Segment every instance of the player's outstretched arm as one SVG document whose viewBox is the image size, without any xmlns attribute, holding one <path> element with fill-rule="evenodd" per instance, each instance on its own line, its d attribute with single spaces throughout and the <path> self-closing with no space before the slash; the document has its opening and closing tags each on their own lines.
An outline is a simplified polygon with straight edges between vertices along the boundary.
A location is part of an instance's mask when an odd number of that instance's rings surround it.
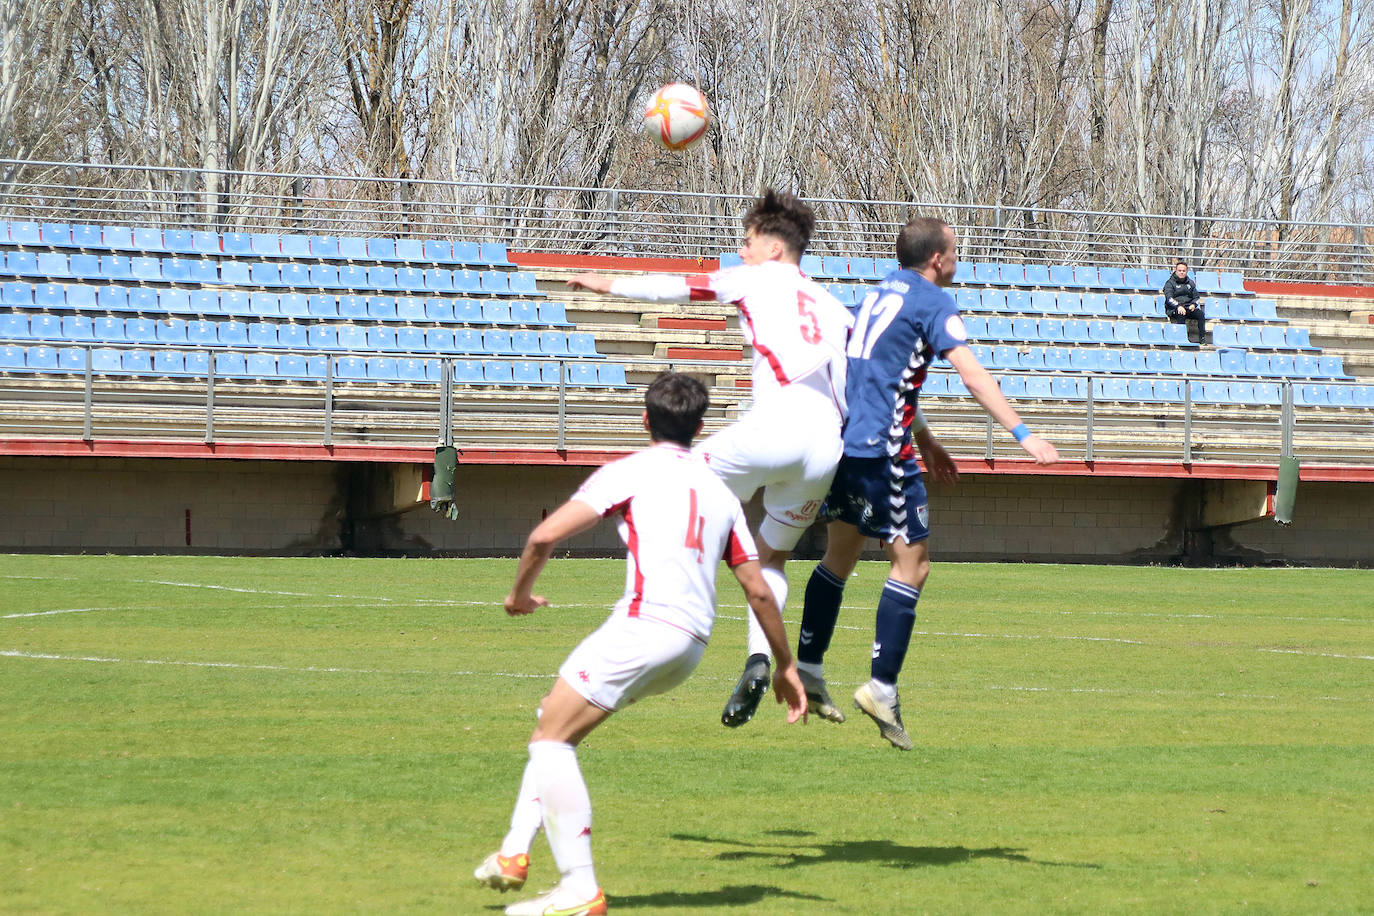
<svg viewBox="0 0 1374 916">
<path fill-rule="evenodd" d="M 942 354 L 955 368 L 971 394 L 998 423 L 1015 436 L 1024 450 L 1034 458 L 1037 464 L 1046 465 L 1059 460 L 1058 452 L 1051 443 L 1028 430 L 1018 414 L 1005 398 L 996 382 L 967 346 L 957 346 Z"/>
<path fill-rule="evenodd" d="M 570 500 L 542 521 L 529 535 L 520 559 L 514 584 L 504 602 L 506 614 L 515 616 L 532 613 L 536 608 L 550 604 L 544 596 L 531 594 L 534 584 L 558 543 L 593 527 L 601 516 L 588 504 L 575 499 Z"/>
<path fill-rule="evenodd" d="M 805 722 L 807 714 L 807 701 L 785 631 L 784 623 L 771 591 L 762 577 L 761 566 L 756 559 L 733 566 L 732 571 L 743 589 L 751 610 L 763 630 L 775 659 L 776 670 L 773 679 L 773 685 L 778 701 L 787 705 L 787 720 L 790 725 L 800 719 Z"/>
<path fill-rule="evenodd" d="M 583 289 L 642 301 L 687 302 L 692 299 L 692 291 L 685 276 L 677 275 L 651 274 L 640 276 L 612 277 L 608 275 L 592 273 L 580 273 L 566 281 L 570 289 Z M 715 297 L 704 286 L 701 294 L 713 299 Z"/>
<path fill-rule="evenodd" d="M 588 290 L 600 293 L 609 293 L 614 279 L 607 275 L 586 272 L 575 275 L 567 281 L 568 288 L 575 290 Z"/>
</svg>

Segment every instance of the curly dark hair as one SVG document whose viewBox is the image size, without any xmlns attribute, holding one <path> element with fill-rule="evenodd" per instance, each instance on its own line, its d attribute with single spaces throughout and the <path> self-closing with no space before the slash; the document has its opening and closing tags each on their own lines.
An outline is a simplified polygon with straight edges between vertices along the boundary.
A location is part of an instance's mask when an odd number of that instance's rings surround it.
<svg viewBox="0 0 1374 916">
<path fill-rule="evenodd" d="M 780 239 L 794 256 L 798 258 L 805 252 L 815 225 L 815 216 L 811 208 L 796 196 L 790 193 L 767 189 L 744 216 L 743 223 L 746 231 L 751 230 L 760 235 L 769 235 Z"/>
</svg>

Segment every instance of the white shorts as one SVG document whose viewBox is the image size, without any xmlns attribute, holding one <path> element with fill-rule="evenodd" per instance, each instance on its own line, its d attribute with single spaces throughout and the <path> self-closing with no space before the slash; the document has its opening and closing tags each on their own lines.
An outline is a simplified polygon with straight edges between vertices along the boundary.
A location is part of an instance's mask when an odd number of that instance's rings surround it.
<svg viewBox="0 0 1374 916">
<path fill-rule="evenodd" d="M 676 627 L 648 619 L 617 614 L 588 636 L 572 651 L 559 670 L 559 676 L 591 704 L 613 712 L 644 697 L 667 692 L 686 680 L 699 663 L 706 645 L 701 639 Z"/>
<path fill-rule="evenodd" d="M 838 415 L 826 401 L 815 398 L 812 393 L 798 392 L 799 397 L 778 396 L 765 407 L 755 407 L 736 423 L 700 442 L 695 449 L 742 503 L 747 501 L 762 486 L 765 516 L 759 527 L 759 537 L 772 549 L 790 552 L 813 521 L 827 493 L 844 449 Z"/>
</svg>

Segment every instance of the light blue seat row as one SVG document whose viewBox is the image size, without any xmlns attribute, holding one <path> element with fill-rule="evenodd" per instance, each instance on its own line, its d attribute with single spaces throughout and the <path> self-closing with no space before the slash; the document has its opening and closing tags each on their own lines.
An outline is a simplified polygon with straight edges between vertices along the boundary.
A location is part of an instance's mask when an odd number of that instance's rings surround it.
<svg viewBox="0 0 1374 916">
<path fill-rule="evenodd" d="M 965 315 L 964 322 L 969 339 L 979 341 L 1049 342 L 1153 345 L 1176 347 L 1197 346 L 1187 341 L 1187 328 L 1183 325 L 1143 322 L 1123 319 L 1114 321 L 1081 319 L 985 317 L 978 315 Z"/>
<path fill-rule="evenodd" d="M 873 282 L 889 273 L 897 267 L 895 259 L 854 256 L 812 255 L 803 255 L 800 266 L 801 272 L 814 279 L 857 280 Z M 737 255 L 721 257 L 721 267 L 734 266 L 739 263 Z"/>
<path fill-rule="evenodd" d="M 299 324 L 287 322 L 168 318 L 64 316 L 11 313 L 0 315 L 0 340 L 223 346 L 305 350 L 390 351 L 421 353 L 479 353 L 600 358 L 591 334 L 579 332 L 491 329 L 483 331 L 472 328 L 366 326 L 349 324 Z"/>
<path fill-rule="evenodd" d="M 289 293 L 219 290 L 108 286 L 97 287 L 81 284 L 30 284 L 19 282 L 0 284 L 0 306 L 54 310 L 159 313 L 213 317 L 217 315 L 365 319 L 479 324 L 493 323 L 535 326 L 570 326 L 563 302 L 492 299 L 476 300 L 464 299 Z"/>
<path fill-rule="evenodd" d="M 1085 400 L 1090 390 L 1094 400 L 1181 402 L 1187 397 L 1200 404 L 1277 405 L 1281 403 L 1282 390 L 1279 382 L 1232 380 L 1204 380 L 1192 382 L 1186 394 L 1184 379 L 1158 378 L 1121 378 L 1026 374 L 1002 376 L 999 380 L 1004 394 L 1012 399 Z M 1374 408 L 1374 385 L 1361 385 L 1308 383 L 1293 385 L 1295 403 L 1306 406 L 1329 406 Z M 937 396 L 967 396 L 968 391 L 956 373 L 938 372 L 929 374 L 921 393 Z"/>
<path fill-rule="evenodd" d="M 1143 350 L 1130 348 L 1030 346 L 992 346 L 973 344 L 971 348 L 983 366 L 993 370 L 1070 371 L 1167 375 L 1217 375 L 1283 379 L 1288 378 L 1327 379 L 1350 378 L 1341 372 L 1341 363 L 1338 357 L 1319 357 L 1311 355 L 1263 354 L 1243 353 L 1244 359 L 1237 359 L 1238 351 L 1190 350 Z"/>
<path fill-rule="evenodd" d="M 504 243 L 425 239 L 340 237 L 324 235 L 257 233 L 228 233 L 175 229 L 18 221 L 0 223 L 0 242 L 19 246 L 90 250 L 161 252 L 215 256 L 223 254 L 281 257 L 513 267 Z"/>
<path fill-rule="evenodd" d="M 32 346 L 28 347 L 0 346 L 0 371 L 85 373 L 89 354 L 92 372 L 105 375 L 167 376 L 206 376 L 212 364 L 217 377 L 261 380 L 290 378 L 324 379 L 329 371 L 329 355 L 187 351 L 172 349 L 134 349 Z M 430 383 L 442 379 L 440 358 L 377 356 L 336 356 L 332 372 L 338 379 Z M 558 386 L 561 365 L 556 361 L 458 360 L 454 363 L 454 381 L 459 384 L 509 384 L 529 386 Z M 566 362 L 562 384 L 577 387 L 628 388 L 622 364 Z"/>
<path fill-rule="evenodd" d="M 1151 269 L 1061 265 L 968 262 L 961 260 L 956 266 L 954 284 L 1053 288 L 1066 290 L 1145 291 L 1159 292 L 1171 272 L 1166 268 Z M 1194 275 L 1200 289 L 1207 293 L 1224 293 L 1235 296 L 1248 296 L 1241 274 L 1202 271 Z"/>
<path fill-rule="evenodd" d="M 49 252 L 10 251 L 5 254 L 3 274 L 7 276 L 51 279 L 112 280 L 161 283 L 214 284 L 302 289 L 331 289 L 452 292 L 499 295 L 541 296 L 533 274 L 524 271 L 482 270 L 407 267 L 288 263 L 202 259 L 162 258 L 151 256 L 96 255 Z"/>
<path fill-rule="evenodd" d="M 1221 325 L 1213 327 L 1212 334 L 1213 345 L 1219 348 L 1266 349 L 1284 349 L 1306 351 L 1316 351 L 1320 349 L 1310 343 L 1309 329 L 1294 327 L 1269 326 L 1257 327 L 1245 325 L 1239 326 Z"/>
</svg>

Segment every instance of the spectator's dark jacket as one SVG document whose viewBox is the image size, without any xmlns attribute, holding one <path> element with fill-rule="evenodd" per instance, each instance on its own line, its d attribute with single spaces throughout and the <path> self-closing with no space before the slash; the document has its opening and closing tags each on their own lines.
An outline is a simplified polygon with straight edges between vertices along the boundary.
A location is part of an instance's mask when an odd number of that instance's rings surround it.
<svg viewBox="0 0 1374 916">
<path fill-rule="evenodd" d="M 1165 300 L 1174 300 L 1181 306 L 1185 306 L 1191 303 L 1199 302 L 1201 298 L 1198 293 L 1196 284 L 1191 275 L 1180 281 L 1176 275 L 1171 273 L 1162 290 Z"/>
</svg>

